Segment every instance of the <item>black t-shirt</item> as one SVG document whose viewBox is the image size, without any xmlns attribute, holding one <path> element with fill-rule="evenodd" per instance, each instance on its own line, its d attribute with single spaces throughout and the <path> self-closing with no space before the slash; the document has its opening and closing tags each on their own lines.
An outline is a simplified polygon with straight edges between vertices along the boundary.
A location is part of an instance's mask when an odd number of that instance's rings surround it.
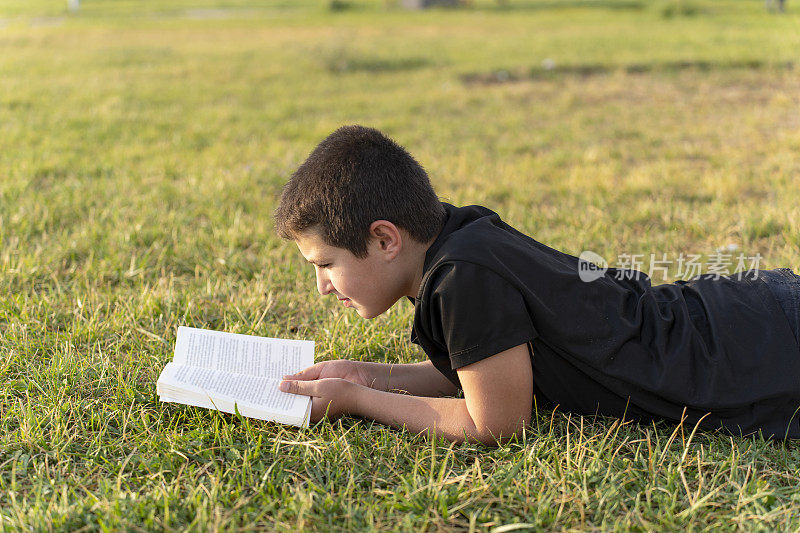
<svg viewBox="0 0 800 533">
<path fill-rule="evenodd" d="M 459 208 L 443 203 L 448 214 L 444 228 L 426 253 L 423 279 L 416 299 L 412 341 L 420 345 L 437 368 L 460 388 L 455 370 L 526 342 L 532 349 L 534 392 L 539 405 L 550 404 L 578 414 L 599 414 L 643 421 L 659 419 L 679 421 L 685 409 L 685 424 L 724 429 L 739 435 L 762 430 L 765 436 L 800 438 L 800 347 L 779 304 L 755 270 L 721 278 L 708 274 L 685 281 L 653 286 L 645 273 L 610 268 L 603 276 L 589 282 L 581 280 L 578 258 L 543 245 L 501 221 L 495 212 L 477 205 Z"/>
</svg>

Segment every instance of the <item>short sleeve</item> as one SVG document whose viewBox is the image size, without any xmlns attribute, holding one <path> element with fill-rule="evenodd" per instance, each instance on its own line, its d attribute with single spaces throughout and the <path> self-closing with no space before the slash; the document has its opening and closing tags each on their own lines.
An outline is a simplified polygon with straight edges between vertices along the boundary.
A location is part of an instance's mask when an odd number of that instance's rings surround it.
<svg viewBox="0 0 800 533">
<path fill-rule="evenodd" d="M 427 289 L 422 296 L 428 300 L 427 307 L 430 313 L 429 320 L 439 342 L 445 346 L 449 355 L 451 368 L 456 369 L 476 362 L 498 353 L 533 340 L 537 334 L 521 292 L 501 276 L 484 266 L 462 261 L 441 264 L 431 275 Z"/>
</svg>

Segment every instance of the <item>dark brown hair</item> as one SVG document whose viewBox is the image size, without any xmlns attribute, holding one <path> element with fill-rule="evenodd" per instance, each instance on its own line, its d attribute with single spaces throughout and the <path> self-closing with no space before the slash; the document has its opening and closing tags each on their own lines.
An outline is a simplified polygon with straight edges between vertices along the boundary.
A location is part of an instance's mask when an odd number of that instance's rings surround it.
<svg viewBox="0 0 800 533">
<path fill-rule="evenodd" d="M 315 229 L 326 244 L 346 249 L 358 257 L 365 258 L 368 252 L 369 226 L 376 220 L 389 220 L 419 242 L 426 242 L 437 235 L 443 224 L 445 212 L 432 187 L 426 172 L 408 152 L 376 129 L 354 125 L 339 128 L 320 143 L 294 173 L 283 189 L 275 217 L 277 231 L 282 238 L 293 239 L 300 233 Z"/>
</svg>

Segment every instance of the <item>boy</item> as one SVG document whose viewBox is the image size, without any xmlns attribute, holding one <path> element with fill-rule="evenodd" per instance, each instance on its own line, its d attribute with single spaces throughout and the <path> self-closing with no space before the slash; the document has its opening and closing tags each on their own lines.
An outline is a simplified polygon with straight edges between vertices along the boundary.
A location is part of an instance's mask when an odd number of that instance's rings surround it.
<svg viewBox="0 0 800 533">
<path fill-rule="evenodd" d="M 283 379 L 281 390 L 312 396 L 312 421 L 349 414 L 418 432 L 429 431 L 455 441 L 470 440 L 492 445 L 513 437 L 530 421 L 534 402 L 588 415 L 601 414 L 642 421 L 665 419 L 741 433 L 762 432 L 765 437 L 800 437 L 800 347 L 796 338 L 800 320 L 800 277 L 786 270 L 751 272 L 711 280 L 708 276 L 652 287 L 644 273 L 612 270 L 587 283 L 579 275 L 579 259 L 548 247 L 506 225 L 493 211 L 477 206 L 459 208 L 439 202 L 423 169 L 405 150 L 373 128 L 343 126 L 319 144 L 285 186 L 275 217 L 279 235 L 294 240 L 305 259 L 314 265 L 319 293 L 332 294 L 367 320 L 379 315 L 405 295 L 416 305 L 411 339 L 426 351 L 428 362 L 398 365 L 343 360 L 322 362 Z M 464 398 L 452 397 L 461 388 Z"/>
</svg>

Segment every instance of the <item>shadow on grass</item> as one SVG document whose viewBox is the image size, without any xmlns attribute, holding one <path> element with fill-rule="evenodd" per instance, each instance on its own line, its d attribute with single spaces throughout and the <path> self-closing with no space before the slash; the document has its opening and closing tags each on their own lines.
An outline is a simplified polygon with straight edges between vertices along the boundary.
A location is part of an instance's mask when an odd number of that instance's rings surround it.
<svg viewBox="0 0 800 533">
<path fill-rule="evenodd" d="M 645 2 L 637 0 L 574 0 L 520 1 L 511 2 L 507 0 L 498 0 L 494 6 L 489 5 L 473 6 L 468 6 L 475 10 L 498 11 L 549 11 L 579 9 L 595 9 L 624 11 L 628 10 L 633 11 L 643 10 L 646 6 Z"/>
<path fill-rule="evenodd" d="M 325 62 L 327 69 L 334 73 L 341 74 L 359 72 L 377 73 L 407 71 L 423 68 L 431 65 L 431 61 L 423 57 L 400 57 L 396 58 L 358 57 L 348 57 L 343 55 L 336 57 L 329 57 Z"/>
<path fill-rule="evenodd" d="M 635 63 L 624 65 L 585 64 L 577 65 L 547 65 L 532 68 L 527 71 L 494 70 L 490 72 L 468 73 L 460 76 L 461 81 L 468 85 L 488 85 L 517 82 L 556 79 L 564 77 L 578 77 L 582 78 L 605 75 L 616 72 L 631 74 L 664 73 L 676 73 L 684 71 L 710 72 L 715 71 L 744 70 L 765 70 L 770 69 L 791 70 L 795 68 L 795 63 L 791 62 L 775 63 L 765 62 L 760 60 L 716 62 L 702 61 L 685 61 L 658 63 Z"/>
</svg>

